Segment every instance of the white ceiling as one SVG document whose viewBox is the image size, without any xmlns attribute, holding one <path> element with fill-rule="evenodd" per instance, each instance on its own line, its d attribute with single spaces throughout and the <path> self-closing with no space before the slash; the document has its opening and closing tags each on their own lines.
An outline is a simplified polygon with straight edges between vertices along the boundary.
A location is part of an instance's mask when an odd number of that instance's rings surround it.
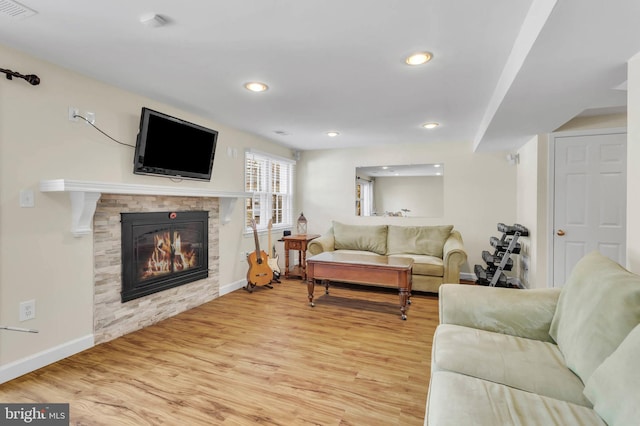
<svg viewBox="0 0 640 426">
<path fill-rule="evenodd" d="M 0 13 L 0 43 L 89 76 L 299 150 L 362 146 L 380 144 L 468 141 L 477 150 L 515 149 L 536 134 L 550 132 L 585 110 L 618 111 L 626 105 L 626 92 L 616 88 L 626 83 L 626 61 L 640 51 L 640 0 L 298 0 L 118 0 L 102 1 L 70 0 L 21 0 L 22 4 L 38 12 L 34 16 L 15 20 Z M 435 58 L 423 66 L 409 67 L 403 61 L 408 54 L 427 49 Z M 157 12 L 169 22 L 165 27 L 149 28 L 139 22 L 141 16 Z M 242 84 L 255 80 L 267 83 L 271 88 L 263 93 L 249 93 Z M 44 86 L 48 76 L 33 69 L 19 70 L 0 59 L 0 67 L 28 74 L 38 74 Z M 420 126 L 429 120 L 442 123 L 432 131 Z M 341 133 L 333 139 L 325 135 L 332 129 Z"/>
</svg>

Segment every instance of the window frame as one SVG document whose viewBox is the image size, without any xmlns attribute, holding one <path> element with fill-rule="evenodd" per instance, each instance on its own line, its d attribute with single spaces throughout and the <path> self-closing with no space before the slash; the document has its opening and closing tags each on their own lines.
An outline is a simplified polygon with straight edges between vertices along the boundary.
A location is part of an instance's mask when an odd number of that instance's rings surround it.
<svg viewBox="0 0 640 426">
<path fill-rule="evenodd" d="M 356 177 L 356 216 L 372 216 L 374 211 L 374 180 L 370 180 L 359 177 Z"/>
<path fill-rule="evenodd" d="M 256 230 L 259 232 L 268 230 L 269 219 L 272 219 L 272 229 L 285 229 L 293 227 L 293 204 L 295 171 L 296 161 L 290 159 L 254 150 L 246 150 L 244 170 L 245 182 L 245 191 L 254 194 L 250 197 L 245 198 L 244 208 L 245 216 L 245 224 L 244 229 L 245 233 L 252 233 L 251 219 L 256 218 Z M 266 211 L 267 215 L 263 220 L 262 211 Z"/>
</svg>

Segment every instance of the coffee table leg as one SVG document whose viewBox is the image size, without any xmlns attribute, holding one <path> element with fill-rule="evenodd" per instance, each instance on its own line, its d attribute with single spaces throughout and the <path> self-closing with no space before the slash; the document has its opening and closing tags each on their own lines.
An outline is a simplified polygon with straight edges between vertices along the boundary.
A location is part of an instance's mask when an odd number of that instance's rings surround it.
<svg viewBox="0 0 640 426">
<path fill-rule="evenodd" d="M 316 305 L 313 303 L 314 283 L 314 279 L 312 278 L 307 280 L 308 294 L 309 303 L 311 307 L 314 307 Z"/>
<path fill-rule="evenodd" d="M 407 304 L 409 296 L 409 292 L 408 289 L 401 288 L 399 291 L 400 304 L 401 316 L 402 320 L 406 320 L 407 318 L 406 312 Z"/>
</svg>

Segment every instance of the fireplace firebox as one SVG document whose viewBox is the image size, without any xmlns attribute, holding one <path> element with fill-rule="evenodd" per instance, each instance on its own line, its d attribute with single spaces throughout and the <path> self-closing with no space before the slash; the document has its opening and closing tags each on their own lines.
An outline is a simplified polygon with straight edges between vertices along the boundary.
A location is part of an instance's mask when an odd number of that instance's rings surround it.
<svg viewBox="0 0 640 426">
<path fill-rule="evenodd" d="M 121 301 L 124 302 L 182 285 L 208 277 L 208 211 L 189 211 L 181 212 L 121 213 L 122 235 L 122 280 Z"/>
</svg>

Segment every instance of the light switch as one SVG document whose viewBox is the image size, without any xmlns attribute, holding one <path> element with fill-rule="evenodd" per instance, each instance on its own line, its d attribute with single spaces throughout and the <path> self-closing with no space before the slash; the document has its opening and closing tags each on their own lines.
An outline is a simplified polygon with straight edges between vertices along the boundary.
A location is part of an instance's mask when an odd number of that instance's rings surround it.
<svg viewBox="0 0 640 426">
<path fill-rule="evenodd" d="M 34 191 L 29 189 L 25 189 L 20 191 L 20 207 L 25 208 L 33 208 L 35 205 L 34 195 Z"/>
</svg>

